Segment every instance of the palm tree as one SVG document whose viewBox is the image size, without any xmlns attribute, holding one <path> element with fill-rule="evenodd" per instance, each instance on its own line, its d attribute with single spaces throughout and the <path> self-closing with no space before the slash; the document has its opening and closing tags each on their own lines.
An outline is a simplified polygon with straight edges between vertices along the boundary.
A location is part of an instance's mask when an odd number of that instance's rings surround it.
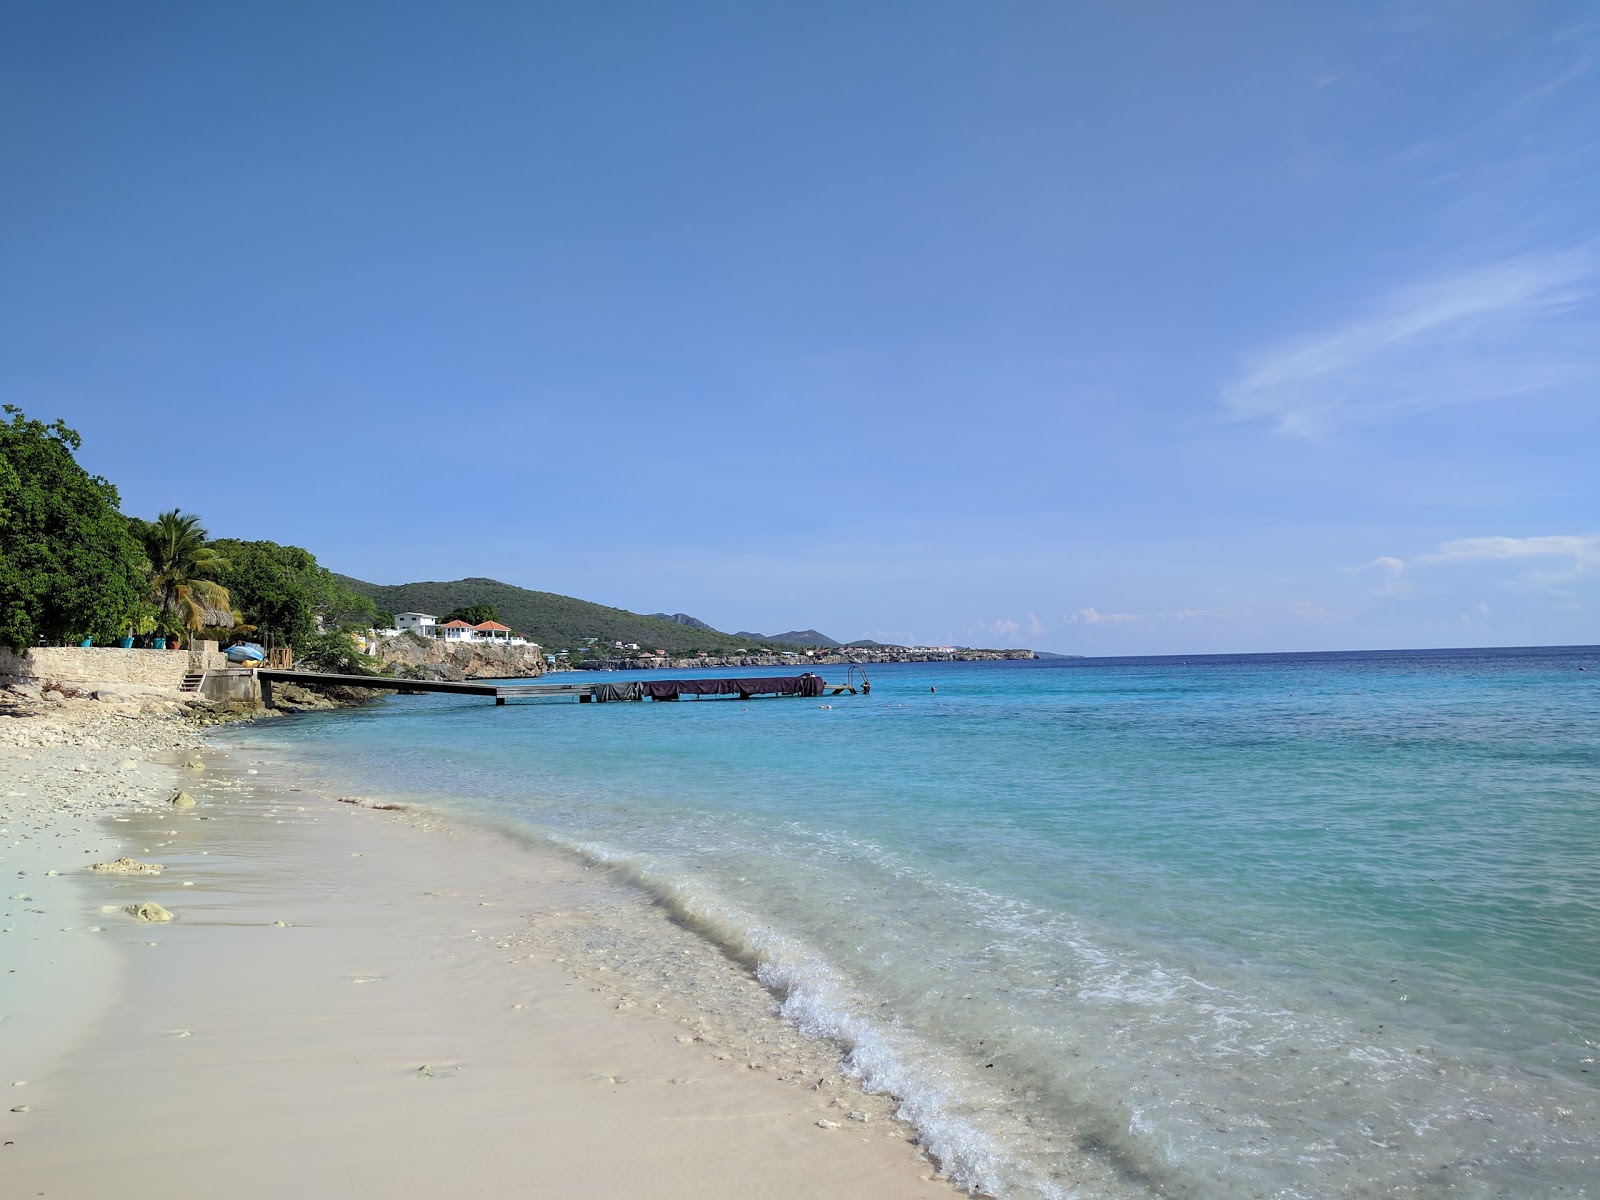
<svg viewBox="0 0 1600 1200">
<path fill-rule="evenodd" d="M 143 545 L 150 565 L 149 574 L 155 600 L 161 610 L 176 616 L 185 629 L 194 632 L 209 624 L 233 623 L 230 597 L 226 588 L 203 577 L 227 568 L 227 563 L 207 543 L 207 533 L 195 514 L 182 515 L 178 509 L 161 514 L 143 529 Z"/>
</svg>

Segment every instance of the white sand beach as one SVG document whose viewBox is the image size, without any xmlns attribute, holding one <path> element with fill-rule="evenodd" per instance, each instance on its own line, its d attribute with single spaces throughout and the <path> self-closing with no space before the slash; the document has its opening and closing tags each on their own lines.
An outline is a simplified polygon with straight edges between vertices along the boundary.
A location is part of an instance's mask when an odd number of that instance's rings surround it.
<svg viewBox="0 0 1600 1200">
<path fill-rule="evenodd" d="M 274 764 L 236 762 L 208 747 L 176 706 L 73 702 L 16 706 L 0 720 L 1 911 L 0 1086 L 5 1086 L 0 1171 L 7 1195 L 60 1197 L 509 1196 L 749 1197 L 933 1197 L 953 1194 L 882 1097 L 867 1097 L 839 1072 L 835 1049 L 805 1040 L 775 1016 L 773 999 L 746 969 L 672 924 L 641 895 L 585 865 L 414 810 L 377 809 L 303 791 Z M 158 874 L 90 870 L 123 856 L 163 867 Z M 125 909 L 149 902 L 172 913 L 171 921 L 140 921 Z M 191 808 L 169 803 L 180 788 L 196 800 Z"/>
</svg>

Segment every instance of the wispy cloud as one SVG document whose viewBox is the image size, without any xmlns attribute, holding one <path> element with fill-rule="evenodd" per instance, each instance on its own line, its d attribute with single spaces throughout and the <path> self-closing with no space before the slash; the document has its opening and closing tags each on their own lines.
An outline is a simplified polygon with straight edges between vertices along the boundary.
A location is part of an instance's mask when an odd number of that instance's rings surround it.
<svg viewBox="0 0 1600 1200">
<path fill-rule="evenodd" d="M 1409 562 L 1386 554 L 1350 570 L 1356 572 L 1381 571 L 1385 580 L 1378 595 L 1410 595 L 1409 575 L 1413 567 L 1446 571 L 1469 570 L 1474 563 L 1492 571 L 1497 565 L 1502 569 L 1498 585 L 1512 591 L 1544 593 L 1563 600 L 1570 609 L 1581 608 L 1579 595 L 1565 586 L 1593 576 L 1600 563 L 1600 534 L 1565 534 L 1521 537 L 1487 536 L 1455 539 L 1441 543 L 1434 550 L 1417 556 Z"/>
<path fill-rule="evenodd" d="M 1261 353 L 1242 375 L 1222 388 L 1223 403 L 1236 418 L 1268 421 L 1283 433 L 1309 437 L 1332 427 L 1453 404 L 1498 399 L 1600 374 L 1600 326 L 1593 301 L 1600 276 L 1600 254 L 1588 243 L 1553 252 L 1524 254 L 1396 290 L 1371 305 L 1364 315 Z"/>
<path fill-rule="evenodd" d="M 1600 562 L 1600 535 L 1548 535 L 1527 537 L 1493 536 L 1457 539 L 1443 543 L 1433 552 L 1422 556 L 1422 562 L 1441 563 L 1474 560 L 1505 560 L 1562 557 L 1570 557 L 1579 563 Z"/>
</svg>

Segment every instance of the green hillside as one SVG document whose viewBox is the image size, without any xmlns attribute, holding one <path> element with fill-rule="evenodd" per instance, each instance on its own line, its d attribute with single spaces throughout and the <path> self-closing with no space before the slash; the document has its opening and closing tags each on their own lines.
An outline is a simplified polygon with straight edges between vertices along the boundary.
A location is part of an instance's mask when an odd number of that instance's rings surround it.
<svg viewBox="0 0 1600 1200">
<path fill-rule="evenodd" d="M 767 644 L 795 645 L 804 647 L 833 649 L 841 646 L 840 642 L 814 629 L 806 629 L 786 632 L 769 636 L 746 631 L 735 632 L 735 637 L 749 639 Z"/>
<path fill-rule="evenodd" d="M 472 604 L 490 604 L 497 610 L 500 621 L 551 650 L 580 648 L 586 638 L 599 638 L 600 648 L 610 648 L 613 642 L 638 643 L 643 650 L 664 649 L 678 654 L 703 650 L 722 653 L 753 648 L 750 641 L 707 628 L 703 630 L 671 620 L 660 619 L 552 593 L 529 590 L 487 578 L 470 578 L 447 582 L 421 582 L 393 585 L 374 584 L 340 575 L 339 583 L 360 594 L 372 597 L 380 609 L 392 612 L 416 611 L 437 615 Z"/>
</svg>

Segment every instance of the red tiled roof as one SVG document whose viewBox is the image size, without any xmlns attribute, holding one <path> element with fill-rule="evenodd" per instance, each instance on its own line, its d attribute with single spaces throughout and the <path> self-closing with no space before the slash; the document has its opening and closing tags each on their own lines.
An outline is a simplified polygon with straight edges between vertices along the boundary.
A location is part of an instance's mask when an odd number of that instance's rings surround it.
<svg viewBox="0 0 1600 1200">
<path fill-rule="evenodd" d="M 459 619 L 457 619 L 437 627 L 444 629 L 455 628 L 470 629 L 477 628 Z"/>
<path fill-rule="evenodd" d="M 486 621 L 472 627 L 481 631 L 501 631 L 510 632 L 509 627 L 494 621 Z"/>
</svg>

